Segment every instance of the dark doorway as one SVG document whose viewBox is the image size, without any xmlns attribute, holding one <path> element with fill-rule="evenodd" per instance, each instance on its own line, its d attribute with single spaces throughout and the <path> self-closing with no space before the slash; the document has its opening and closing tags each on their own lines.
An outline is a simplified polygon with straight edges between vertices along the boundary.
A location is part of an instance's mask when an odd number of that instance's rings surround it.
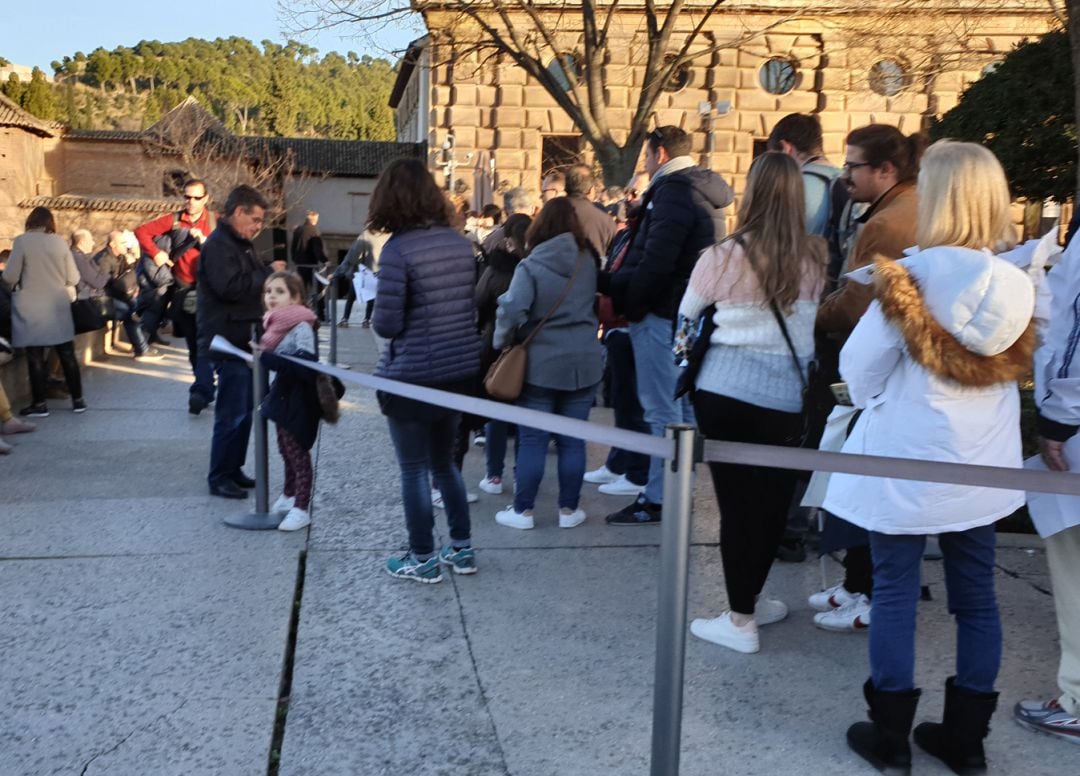
<svg viewBox="0 0 1080 776">
<path fill-rule="evenodd" d="M 583 162 L 582 149 L 582 139 L 580 135 L 547 135 L 543 137 L 542 153 L 543 157 L 541 174 L 545 174 L 553 170 L 564 170 L 573 165 Z"/>
</svg>

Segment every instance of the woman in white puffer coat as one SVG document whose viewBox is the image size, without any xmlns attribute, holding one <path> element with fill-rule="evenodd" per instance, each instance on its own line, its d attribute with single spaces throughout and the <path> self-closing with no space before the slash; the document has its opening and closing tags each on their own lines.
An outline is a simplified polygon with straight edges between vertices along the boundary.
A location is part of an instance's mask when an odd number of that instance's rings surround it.
<svg viewBox="0 0 1080 776">
<path fill-rule="evenodd" d="M 850 337 L 841 354 L 840 372 L 861 415 L 843 448 L 843 452 L 995 466 L 1021 467 L 1018 380 L 1030 372 L 1034 342 L 1034 288 L 1024 272 L 990 253 L 1014 245 L 1007 180 L 993 153 L 975 144 L 940 141 L 926 151 L 918 181 L 918 252 L 898 262 L 882 262 L 873 269 L 875 300 Z M 994 523 L 1024 504 L 1023 492 L 967 486 L 837 474 L 830 481 L 824 508 L 870 532 L 873 563 L 874 618 L 870 630 L 870 677 L 864 687 L 873 723 L 857 723 L 848 730 L 848 745 L 880 768 L 910 766 L 909 734 L 920 692 L 914 686 L 914 642 L 922 556 L 926 535 L 939 534 L 944 560 L 949 609 L 957 623 L 956 675 L 947 680 L 944 723 L 924 723 L 915 730 L 915 742 L 959 773 L 985 770 L 983 743 L 998 698 L 994 686 L 1001 660 L 1001 628 L 993 584 L 995 544 Z"/>
</svg>

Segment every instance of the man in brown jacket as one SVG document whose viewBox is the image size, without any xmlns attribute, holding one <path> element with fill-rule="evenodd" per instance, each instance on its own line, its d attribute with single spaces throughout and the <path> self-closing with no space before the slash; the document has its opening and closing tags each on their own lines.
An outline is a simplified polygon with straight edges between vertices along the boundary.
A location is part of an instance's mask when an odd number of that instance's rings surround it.
<svg viewBox="0 0 1080 776">
<path fill-rule="evenodd" d="M 905 136 L 893 126 L 872 124 L 852 131 L 846 139 L 846 151 L 841 180 L 846 185 L 852 202 L 869 204 L 858 220 L 858 228 L 847 251 L 837 289 L 826 297 L 819 308 L 816 321 L 819 347 L 818 357 L 824 370 L 837 369 L 838 352 L 874 298 L 871 286 L 845 280 L 844 274 L 871 264 L 879 259 L 892 260 L 902 258 L 904 250 L 916 244 L 917 209 L 916 178 L 924 141 L 920 135 Z M 847 548 L 844 560 L 845 578 L 840 584 L 810 597 L 810 607 L 820 610 L 813 620 L 820 629 L 844 632 L 864 632 L 869 628 L 871 607 L 872 565 L 866 532 L 829 514 L 819 550 L 825 552 Z"/>
<path fill-rule="evenodd" d="M 566 193 L 570 200 L 586 238 L 593 247 L 599 259 L 603 259 L 606 255 L 608 247 L 616 231 L 616 225 L 613 217 L 597 206 L 591 201 L 590 197 L 595 186 L 592 170 L 586 165 L 574 165 L 567 172 L 565 181 Z"/>
</svg>

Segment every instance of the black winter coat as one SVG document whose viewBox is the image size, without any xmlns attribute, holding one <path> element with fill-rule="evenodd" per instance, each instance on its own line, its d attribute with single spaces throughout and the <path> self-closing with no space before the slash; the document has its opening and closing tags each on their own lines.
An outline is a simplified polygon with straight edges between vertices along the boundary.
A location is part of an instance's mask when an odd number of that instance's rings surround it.
<svg viewBox="0 0 1080 776">
<path fill-rule="evenodd" d="M 295 364 L 272 351 L 263 351 L 259 360 L 264 367 L 276 371 L 276 377 L 260 408 L 262 416 L 288 432 L 306 449 L 310 450 L 315 443 L 322 414 L 316 387 L 317 372 Z M 310 361 L 318 361 L 317 355 L 306 351 L 299 351 L 288 355 Z"/>
<path fill-rule="evenodd" d="M 215 335 L 221 335 L 237 347 L 249 351 L 253 324 L 260 324 L 263 315 L 262 292 L 264 282 L 273 270 L 258 257 L 252 243 L 238 236 L 226 222 L 221 222 L 203 245 L 197 271 L 197 308 L 198 352 L 200 356 L 210 357 L 210 343 Z M 221 354 L 213 354 L 215 359 L 230 358 Z"/>
<path fill-rule="evenodd" d="M 732 190 L 722 177 L 711 171 L 693 167 L 664 175 L 649 187 L 642 201 L 639 220 L 627 257 L 614 275 L 601 276 L 598 283 L 600 292 L 611 295 L 616 310 L 633 322 L 639 321 L 650 313 L 666 319 L 674 320 L 694 266 L 701 252 L 722 239 L 726 232 L 723 210 L 733 201 Z"/>
<path fill-rule="evenodd" d="M 477 310 L 477 325 L 483 344 L 481 359 L 481 372 L 485 372 L 497 355 L 493 348 L 492 341 L 495 326 L 498 298 L 508 290 L 517 264 L 521 261 L 519 257 L 501 248 L 497 248 L 488 255 L 488 265 L 476 286 L 475 299 Z"/>
</svg>

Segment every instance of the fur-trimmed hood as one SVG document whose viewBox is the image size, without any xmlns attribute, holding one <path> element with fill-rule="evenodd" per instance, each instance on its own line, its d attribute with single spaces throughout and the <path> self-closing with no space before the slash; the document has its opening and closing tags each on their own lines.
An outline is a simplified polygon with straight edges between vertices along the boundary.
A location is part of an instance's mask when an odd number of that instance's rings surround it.
<svg viewBox="0 0 1080 776">
<path fill-rule="evenodd" d="M 873 274 L 874 291 L 886 318 L 902 333 L 911 357 L 930 372 L 965 386 L 986 386 L 1020 379 L 1031 372 L 1035 338 L 1034 312 L 1035 294 L 1031 281 L 1023 271 L 988 252 L 955 247 L 939 247 L 921 251 L 898 262 L 878 261 Z"/>
</svg>

